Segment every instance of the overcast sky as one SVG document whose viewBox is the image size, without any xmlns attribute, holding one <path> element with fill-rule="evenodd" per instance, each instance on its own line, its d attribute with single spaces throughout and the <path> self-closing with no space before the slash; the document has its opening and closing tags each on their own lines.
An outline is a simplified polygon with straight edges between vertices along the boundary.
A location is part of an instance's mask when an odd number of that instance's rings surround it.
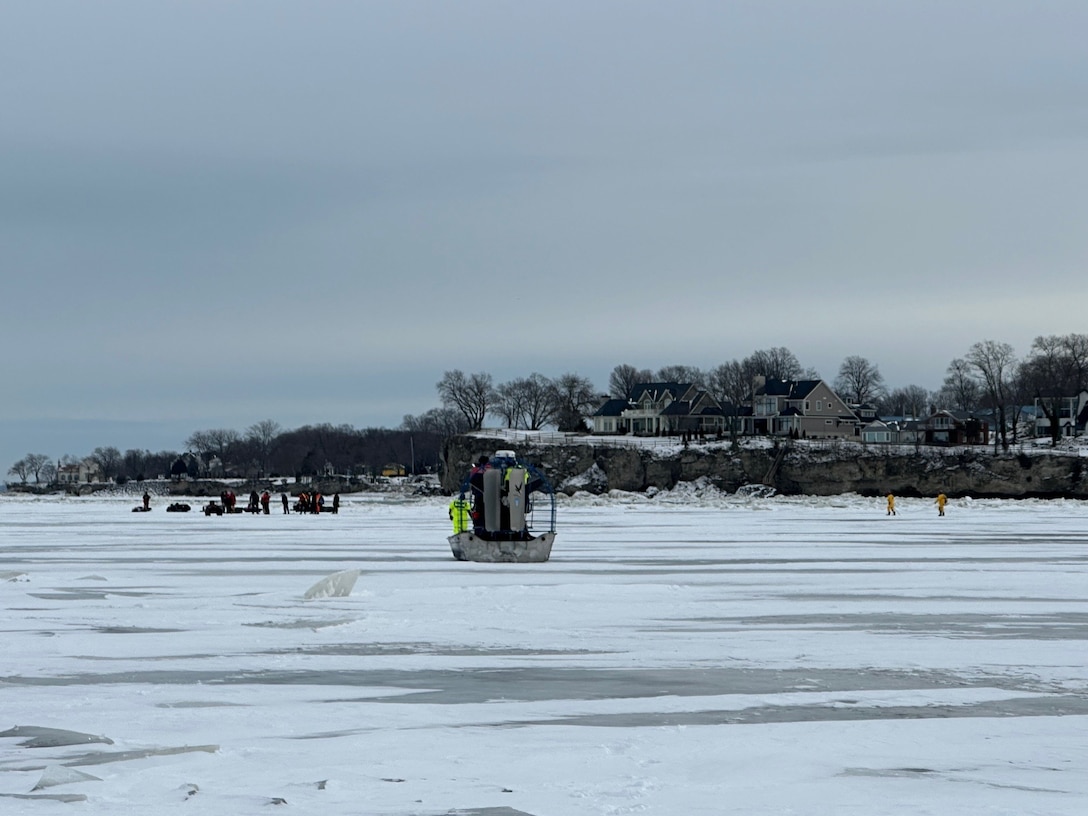
<svg viewBox="0 0 1088 816">
<path fill-rule="evenodd" d="M 766 347 L 785 346 L 830 381 L 847 355 L 876 362 L 889 386 L 939 387 L 949 361 L 981 339 L 1006 341 L 1023 355 L 1036 335 L 1087 331 L 1088 279 L 1088 3 L 1010 0 L 545 2 L 9 0 L 0 12 L 0 384 L 0 465 L 29 452 L 86 455 L 95 445 L 178 450 L 193 430 L 274 420 L 287 427 L 324 422 L 390 427 L 438 405 L 435 384 L 446 370 L 487 371 L 499 382 L 530 374 L 579 373 L 604 390 L 614 366 L 716 365 Z"/>
</svg>

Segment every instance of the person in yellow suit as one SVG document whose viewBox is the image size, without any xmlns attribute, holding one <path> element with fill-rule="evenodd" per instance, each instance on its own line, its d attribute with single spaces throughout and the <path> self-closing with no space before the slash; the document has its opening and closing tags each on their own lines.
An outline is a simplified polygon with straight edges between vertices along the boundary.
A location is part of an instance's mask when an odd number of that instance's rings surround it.
<svg viewBox="0 0 1088 816">
<path fill-rule="evenodd" d="M 456 499 L 449 504 L 449 516 L 453 523 L 453 532 L 455 535 L 470 529 L 470 504 L 467 500 L 461 499 Z"/>
<path fill-rule="evenodd" d="M 895 498 L 892 492 L 889 491 L 886 498 L 887 500 L 887 511 L 886 515 L 897 515 L 895 504 Z"/>
<path fill-rule="evenodd" d="M 937 497 L 935 501 L 938 509 L 938 516 L 945 516 L 945 508 L 947 501 L 947 497 L 942 491 Z"/>
</svg>

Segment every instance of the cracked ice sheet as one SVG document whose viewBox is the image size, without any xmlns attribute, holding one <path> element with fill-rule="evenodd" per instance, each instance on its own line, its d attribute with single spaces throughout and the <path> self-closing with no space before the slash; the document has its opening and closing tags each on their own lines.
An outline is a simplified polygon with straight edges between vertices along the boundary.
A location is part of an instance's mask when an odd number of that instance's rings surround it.
<svg viewBox="0 0 1088 816">
<path fill-rule="evenodd" d="M 0 500 L 0 563 L 26 578 L 0 584 L 6 657 L 0 674 L 0 731 L 13 726 L 63 729 L 108 737 L 114 744 L 20 748 L 16 739 L 0 739 L 0 793 L 28 794 L 47 768 L 101 753 L 94 780 L 57 785 L 53 792 L 83 796 L 80 813 L 166 813 L 200 803 L 202 814 L 262 812 L 278 798 L 305 812 L 427 816 L 455 811 L 499 814 L 748 813 L 1081 813 L 1088 788 L 1081 707 L 1086 685 L 1084 577 L 1088 512 L 1077 502 L 954 502 L 943 520 L 922 500 L 901 500 L 899 517 L 886 520 L 877 501 L 858 498 L 744 500 L 680 490 L 665 502 L 625 496 L 564 501 L 554 559 L 545 565 L 477 565 L 454 562 L 447 549 L 445 502 L 347 500 L 339 517 L 205 517 L 201 514 L 129 514 L 131 500 L 90 499 Z M 351 596 L 304 602 L 302 593 L 321 578 L 345 569 L 362 570 Z M 4 813 L 41 813 L 41 802 L 4 798 Z"/>
</svg>

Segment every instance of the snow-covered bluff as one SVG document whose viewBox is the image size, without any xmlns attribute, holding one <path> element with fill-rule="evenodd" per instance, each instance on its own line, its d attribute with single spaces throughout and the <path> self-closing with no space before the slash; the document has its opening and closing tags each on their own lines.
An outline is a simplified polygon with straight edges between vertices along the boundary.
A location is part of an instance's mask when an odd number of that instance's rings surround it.
<svg viewBox="0 0 1088 816">
<path fill-rule="evenodd" d="M 767 483 L 783 494 L 832 495 L 851 492 L 873 495 L 891 491 L 901 495 L 968 495 L 976 497 L 1057 497 L 1088 498 L 1085 462 L 1078 449 L 1043 448 L 995 454 L 992 447 L 951 448 L 869 445 L 849 442 L 789 441 L 784 452 L 766 439 L 746 440 L 734 447 L 727 441 L 695 442 L 687 446 L 665 440 L 644 440 L 520 433 L 507 438 L 494 434 L 468 435 L 447 439 L 442 452 L 442 486 L 455 493 L 469 468 L 480 455 L 507 448 L 540 465 L 559 491 L 644 491 L 651 488 L 668 489 L 681 482 L 707 481 L 723 491 L 733 492 L 745 485 Z"/>
</svg>

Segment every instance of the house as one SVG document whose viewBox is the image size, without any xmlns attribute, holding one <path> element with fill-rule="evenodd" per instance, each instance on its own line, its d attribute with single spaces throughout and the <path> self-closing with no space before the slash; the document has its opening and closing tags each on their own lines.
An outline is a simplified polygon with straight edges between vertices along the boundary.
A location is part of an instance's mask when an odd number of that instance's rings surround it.
<svg viewBox="0 0 1088 816">
<path fill-rule="evenodd" d="M 675 433 L 685 432 L 707 434 L 719 433 L 725 425 L 725 408 L 704 390 L 698 390 L 687 399 L 676 400 L 669 404 L 662 412 L 666 432 Z"/>
<path fill-rule="evenodd" d="M 70 464 L 58 465 L 56 471 L 56 482 L 63 485 L 72 484 L 78 484 L 80 481 L 79 476 L 80 468 L 78 464 Z"/>
<path fill-rule="evenodd" d="M 1046 414 L 1044 408 L 1054 414 L 1060 429 L 1059 437 L 1079 436 L 1085 432 L 1086 423 L 1088 423 L 1088 391 L 1082 391 L 1075 396 L 1050 398 L 1036 397 L 1034 401 L 1035 414 L 1034 423 L 1034 435 L 1045 437 L 1051 437 L 1051 419 Z"/>
<path fill-rule="evenodd" d="M 904 417 L 893 421 L 889 421 L 889 424 L 896 428 L 898 433 L 898 442 L 901 444 L 921 444 L 925 440 L 923 425 L 923 421 L 912 417 Z"/>
<path fill-rule="evenodd" d="M 77 463 L 71 464 L 58 464 L 56 471 L 56 483 L 61 485 L 76 484 L 84 484 L 102 481 L 101 471 L 97 463 L 90 459 L 85 459 Z"/>
<path fill-rule="evenodd" d="M 883 444 L 904 444 L 917 445 L 924 441 L 924 435 L 922 431 L 922 421 L 908 416 L 893 416 L 880 418 L 874 417 L 867 420 L 866 416 L 861 416 L 862 423 L 861 434 L 862 443 Z"/>
<path fill-rule="evenodd" d="M 603 403 L 591 417 L 592 432 L 596 434 L 609 434 L 626 433 L 627 429 L 622 414 L 629 406 L 628 400 L 624 398 L 610 398 Z"/>
<path fill-rule="evenodd" d="M 755 384 L 751 416 L 745 417 L 745 434 L 787 436 L 813 439 L 860 438 L 861 420 L 824 380 L 781 381 L 759 377 Z"/>
<path fill-rule="evenodd" d="M 658 383 L 644 383 L 633 386 L 626 399 L 612 398 L 605 401 L 591 417 L 593 432 L 600 434 L 619 434 L 650 435 L 685 432 L 719 433 L 725 425 L 726 410 L 704 390 L 692 384 L 662 382 Z"/>
<path fill-rule="evenodd" d="M 924 443 L 932 445 L 987 445 L 989 440 L 990 424 L 986 421 L 962 412 L 954 412 L 946 410 L 939 410 L 921 422 L 921 427 Z"/>
<path fill-rule="evenodd" d="M 894 442 L 898 442 L 898 429 L 894 424 L 875 419 L 864 426 L 861 430 L 861 440 L 864 443 L 879 444 L 889 444 Z"/>
</svg>

